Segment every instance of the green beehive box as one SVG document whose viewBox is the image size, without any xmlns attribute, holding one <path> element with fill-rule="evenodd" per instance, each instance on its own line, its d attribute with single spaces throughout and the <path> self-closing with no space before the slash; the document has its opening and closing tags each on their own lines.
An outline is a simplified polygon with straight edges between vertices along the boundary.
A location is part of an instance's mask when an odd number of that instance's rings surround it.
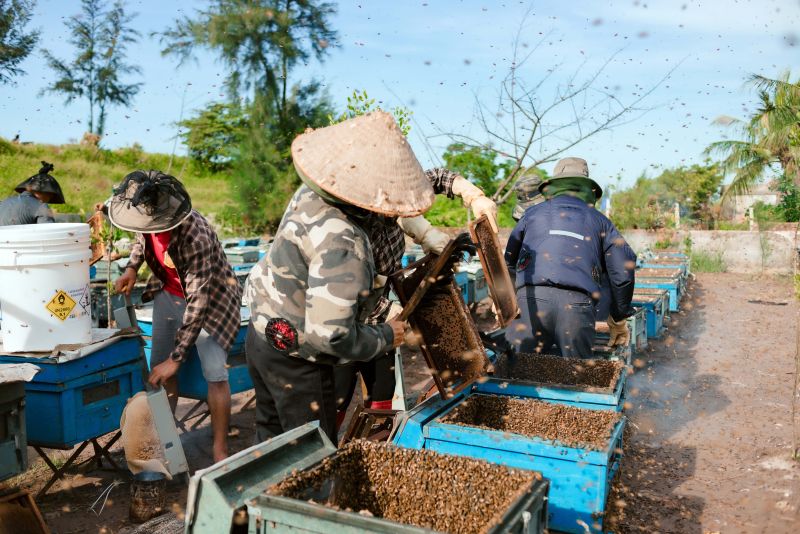
<svg viewBox="0 0 800 534">
<path fill-rule="evenodd" d="M 320 430 L 317 422 L 312 422 L 245 450 L 207 469 L 197 472 L 191 479 L 187 505 L 186 534 L 229 532 L 236 516 L 238 525 L 246 516 L 249 533 L 286 532 L 327 533 L 414 533 L 433 532 L 426 529 L 348 511 L 331 508 L 315 502 L 265 494 L 266 489 L 292 474 L 316 467 L 325 459 L 337 454 L 337 449 Z M 548 481 L 538 480 L 505 510 L 501 523 L 485 531 L 489 533 L 509 532 L 542 533 L 546 527 Z"/>
</svg>

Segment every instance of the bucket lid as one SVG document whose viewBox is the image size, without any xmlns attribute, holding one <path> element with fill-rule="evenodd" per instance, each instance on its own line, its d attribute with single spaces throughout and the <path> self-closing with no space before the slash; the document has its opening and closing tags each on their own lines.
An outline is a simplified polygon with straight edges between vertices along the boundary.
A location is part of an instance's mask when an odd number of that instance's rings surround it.
<svg viewBox="0 0 800 534">
<path fill-rule="evenodd" d="M 88 224 L 84 223 L 51 223 L 49 224 L 35 224 L 19 225 L 0 227 L 0 247 L 4 247 L 8 244 L 27 242 L 47 242 L 53 240 L 73 240 L 76 242 L 88 241 L 90 238 L 90 228 Z"/>
</svg>

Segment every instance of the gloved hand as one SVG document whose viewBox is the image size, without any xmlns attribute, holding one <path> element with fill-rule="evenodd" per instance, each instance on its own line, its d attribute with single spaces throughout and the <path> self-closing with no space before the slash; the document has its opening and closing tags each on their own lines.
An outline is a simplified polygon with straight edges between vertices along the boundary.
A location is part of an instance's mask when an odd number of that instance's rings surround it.
<svg viewBox="0 0 800 534">
<path fill-rule="evenodd" d="M 484 215 L 486 215 L 494 232 L 498 232 L 497 219 L 497 206 L 492 200 L 486 197 L 482 190 L 463 177 L 459 176 L 454 180 L 452 188 L 453 194 L 460 196 L 465 206 L 471 209 L 476 219 Z"/>
<path fill-rule="evenodd" d="M 421 214 L 417 216 L 406 218 L 399 218 L 398 223 L 405 233 L 411 237 L 418 244 L 422 246 L 424 252 L 428 253 L 432 252 L 438 255 L 441 254 L 445 246 L 449 243 L 450 239 L 448 235 L 432 226 Z"/>
<path fill-rule="evenodd" d="M 627 346 L 630 341 L 630 332 L 626 319 L 616 322 L 610 315 L 607 320 L 607 323 L 609 327 L 610 337 L 608 345 L 609 347 L 622 346 Z"/>
</svg>

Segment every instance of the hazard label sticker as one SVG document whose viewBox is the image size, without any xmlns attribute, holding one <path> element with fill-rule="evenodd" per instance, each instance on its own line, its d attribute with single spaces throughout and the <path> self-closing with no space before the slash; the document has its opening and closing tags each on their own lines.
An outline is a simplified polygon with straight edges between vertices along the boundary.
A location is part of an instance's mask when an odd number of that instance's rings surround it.
<svg viewBox="0 0 800 534">
<path fill-rule="evenodd" d="M 59 290 L 51 300 L 45 306 L 51 313 L 62 321 L 66 320 L 76 305 L 76 301 L 63 290 Z"/>
</svg>

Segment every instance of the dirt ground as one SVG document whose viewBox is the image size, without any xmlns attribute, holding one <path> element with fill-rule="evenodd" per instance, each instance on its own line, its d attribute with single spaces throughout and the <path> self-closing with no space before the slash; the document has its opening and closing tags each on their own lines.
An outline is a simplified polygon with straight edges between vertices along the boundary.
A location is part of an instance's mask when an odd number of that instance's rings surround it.
<svg viewBox="0 0 800 534">
<path fill-rule="evenodd" d="M 700 274 L 691 285 L 681 313 L 673 314 L 666 337 L 651 344 L 648 352 L 635 362 L 637 369 L 629 384 L 628 408 L 632 431 L 626 444 L 622 474 L 610 504 L 617 507 L 610 522 L 615 532 L 736 533 L 795 533 L 800 531 L 800 464 L 792 459 L 793 447 L 792 397 L 795 372 L 798 308 L 790 279 L 752 277 L 732 274 Z"/>
<path fill-rule="evenodd" d="M 622 470 L 609 504 L 613 510 L 608 521 L 614 532 L 739 533 L 760 532 L 787 533 L 800 531 L 800 465 L 791 459 L 793 447 L 792 396 L 795 367 L 798 309 L 790 280 L 727 274 L 701 274 L 692 282 L 681 312 L 673 314 L 666 337 L 659 341 L 652 341 L 646 353 L 638 357 L 630 384 L 627 413 L 631 423 Z M 59 482 L 37 501 L 53 534 L 100 532 L 114 534 L 132 529 L 127 520 L 130 488 L 125 474 L 85 467 L 69 471 L 67 482 Z M 253 393 L 234 395 L 232 453 L 253 444 L 253 407 L 242 408 Z M 209 422 L 181 436 L 192 471 L 211 465 Z M 2 484 L 37 492 L 49 477 L 46 467 L 30 448 L 31 469 L 25 474 Z M 403 351 L 406 389 L 419 392 L 429 379 L 421 355 Z M 173 510 L 182 512 L 187 494 L 181 481 L 169 485 L 168 502 Z M 116 482 L 101 513 L 102 498 L 92 512 L 91 508 L 104 489 Z M 179 406 L 179 415 L 189 409 L 191 402 L 183 400 Z M 123 463 L 121 451 L 116 445 L 113 456 Z M 55 456 L 66 458 L 68 451 L 59 451 Z"/>
</svg>

